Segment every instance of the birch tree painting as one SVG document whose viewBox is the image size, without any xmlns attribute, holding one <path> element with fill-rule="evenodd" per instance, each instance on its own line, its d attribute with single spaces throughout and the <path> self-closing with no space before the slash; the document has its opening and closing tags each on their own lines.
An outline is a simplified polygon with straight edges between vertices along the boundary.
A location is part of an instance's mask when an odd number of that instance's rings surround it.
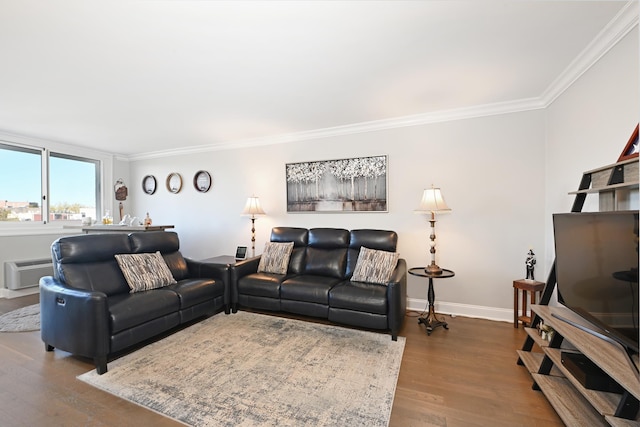
<svg viewBox="0 0 640 427">
<path fill-rule="evenodd" d="M 287 202 L 287 212 L 387 212 L 387 156 L 374 156 L 357 158 L 323 161 L 294 163 L 286 164 Z"/>
</svg>

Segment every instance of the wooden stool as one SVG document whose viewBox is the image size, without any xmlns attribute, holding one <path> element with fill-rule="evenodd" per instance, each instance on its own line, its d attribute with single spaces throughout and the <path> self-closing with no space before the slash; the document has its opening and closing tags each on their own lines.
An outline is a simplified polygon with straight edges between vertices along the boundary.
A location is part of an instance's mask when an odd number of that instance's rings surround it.
<svg viewBox="0 0 640 427">
<path fill-rule="evenodd" d="M 536 304 L 536 295 L 543 291 L 545 283 L 528 279 L 513 280 L 514 296 L 514 328 L 519 328 L 519 321 L 523 321 L 523 325 L 527 324 L 531 325 L 532 316 L 528 315 L 527 310 L 527 292 L 530 292 L 530 300 L 531 304 Z M 518 291 L 522 290 L 522 316 L 518 315 L 519 311 L 518 302 Z"/>
</svg>

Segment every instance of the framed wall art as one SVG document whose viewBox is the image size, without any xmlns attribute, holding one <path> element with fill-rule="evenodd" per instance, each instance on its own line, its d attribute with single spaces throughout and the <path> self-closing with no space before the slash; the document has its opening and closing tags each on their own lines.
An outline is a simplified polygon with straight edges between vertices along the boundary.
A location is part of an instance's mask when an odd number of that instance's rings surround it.
<svg viewBox="0 0 640 427">
<path fill-rule="evenodd" d="M 304 212 L 387 212 L 387 155 L 364 157 L 334 160 L 293 163 L 286 163 L 287 212 L 291 213 Z"/>
</svg>

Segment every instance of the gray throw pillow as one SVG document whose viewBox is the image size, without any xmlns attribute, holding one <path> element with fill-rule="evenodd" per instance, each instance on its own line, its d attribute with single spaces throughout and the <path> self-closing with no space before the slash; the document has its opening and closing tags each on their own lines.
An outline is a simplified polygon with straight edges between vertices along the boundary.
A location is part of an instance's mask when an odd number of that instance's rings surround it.
<svg viewBox="0 0 640 427">
<path fill-rule="evenodd" d="M 295 242 L 267 242 L 259 263 L 257 272 L 263 272 L 277 274 L 286 274 L 288 267 L 290 256 Z"/>
<path fill-rule="evenodd" d="M 398 252 L 392 252 L 369 249 L 365 247 L 361 247 L 354 271 L 351 281 L 363 282 L 381 284 L 387 284 L 391 278 L 391 276 L 398 262 L 399 256 Z"/>
<path fill-rule="evenodd" d="M 115 257 L 130 288 L 130 293 L 144 291 L 158 288 L 177 283 L 159 251 L 154 253 L 128 254 L 116 254 Z"/>
</svg>

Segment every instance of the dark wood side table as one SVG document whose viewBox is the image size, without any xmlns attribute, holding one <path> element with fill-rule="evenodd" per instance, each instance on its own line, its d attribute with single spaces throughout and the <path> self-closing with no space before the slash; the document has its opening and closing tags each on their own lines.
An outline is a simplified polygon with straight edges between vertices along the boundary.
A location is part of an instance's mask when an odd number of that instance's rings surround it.
<svg viewBox="0 0 640 427">
<path fill-rule="evenodd" d="M 201 260 L 201 262 L 203 262 L 214 265 L 224 267 L 229 267 L 237 262 L 236 258 L 234 256 L 228 255 L 220 255 L 222 256 L 218 256 L 205 259 Z"/>
<path fill-rule="evenodd" d="M 230 291 L 231 281 L 231 268 L 235 263 L 239 261 L 234 256 L 228 255 L 222 255 L 220 256 L 213 257 L 200 260 L 200 262 L 205 263 L 210 265 L 217 270 L 223 270 L 224 279 L 225 285 Z M 231 309 L 231 305 L 230 301 L 225 301 L 225 313 L 230 315 Z"/>
<path fill-rule="evenodd" d="M 538 296 L 544 291 L 545 283 L 538 281 L 527 279 L 513 280 L 514 296 L 514 328 L 518 328 L 520 320 L 524 325 L 522 326 L 531 325 L 532 317 L 528 312 L 527 305 L 527 292 L 530 292 L 530 301 L 532 305 L 536 303 L 536 296 Z M 519 316 L 518 297 L 519 290 L 522 291 L 522 315 Z"/>
<path fill-rule="evenodd" d="M 418 323 L 426 326 L 427 335 L 430 335 L 434 329 L 441 326 L 445 329 L 448 329 L 448 323 L 440 319 L 436 316 L 434 304 L 435 300 L 435 295 L 433 283 L 433 279 L 440 278 L 449 278 L 455 276 L 455 274 L 452 270 L 442 269 L 442 274 L 431 274 L 426 272 L 424 267 L 416 267 L 409 269 L 409 274 L 416 276 L 428 278 L 429 282 L 428 291 L 428 301 L 429 305 L 428 310 L 428 315 L 425 317 L 421 315 L 418 319 Z"/>
</svg>

